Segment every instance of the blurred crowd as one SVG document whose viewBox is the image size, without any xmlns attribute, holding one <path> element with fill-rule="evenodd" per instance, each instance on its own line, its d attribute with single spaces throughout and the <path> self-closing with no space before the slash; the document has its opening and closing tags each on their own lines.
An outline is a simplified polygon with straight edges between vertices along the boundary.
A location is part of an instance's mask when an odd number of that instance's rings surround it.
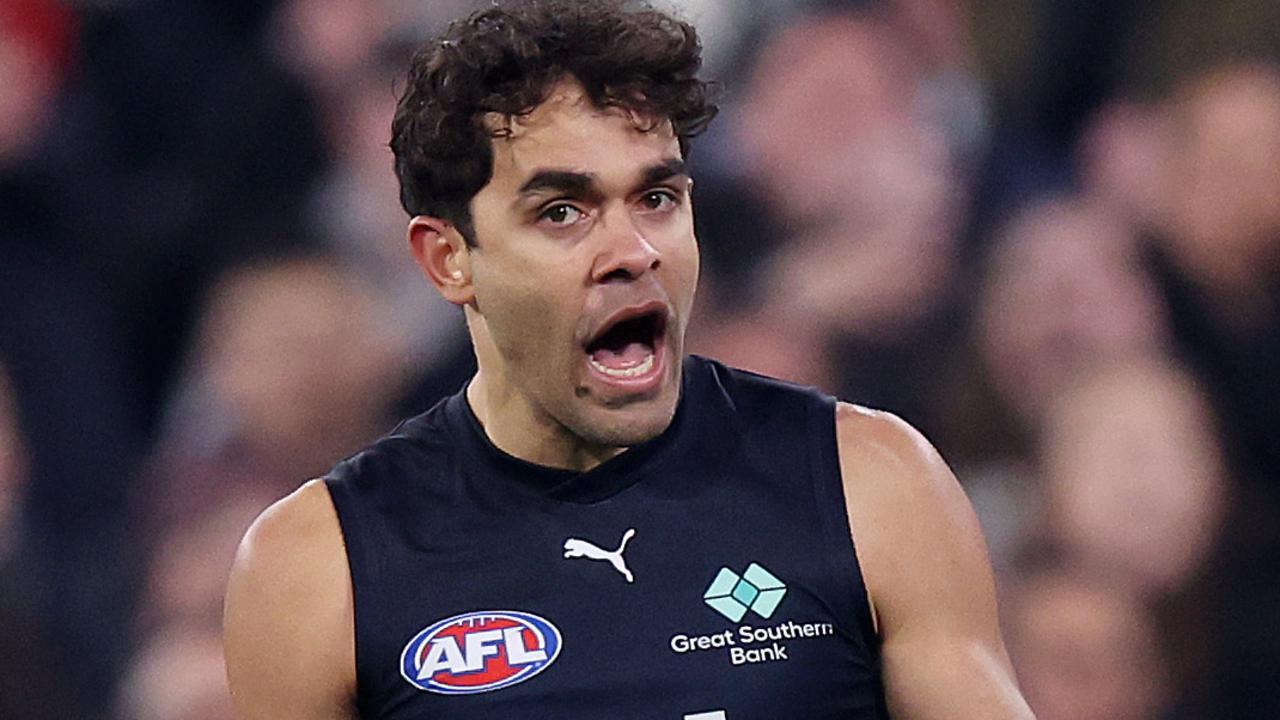
<svg viewBox="0 0 1280 720">
<path fill-rule="evenodd" d="M 1280 453 L 1271 430 L 1280 422 L 1280 7 L 1272 0 L 759 0 L 669 0 L 705 34 L 708 75 L 721 79 L 723 114 L 692 151 L 703 277 L 692 350 L 898 413 L 937 443 L 977 507 L 996 568 L 1005 635 L 1023 688 L 1041 720 L 1280 718 Z M 459 311 L 440 301 L 408 257 L 387 139 L 400 76 L 415 45 L 480 0 L 76 0 L 0 0 L 0 719 L 220 720 L 231 717 L 220 655 L 221 589 L 239 536 L 262 507 L 460 386 L 474 369 Z"/>
</svg>

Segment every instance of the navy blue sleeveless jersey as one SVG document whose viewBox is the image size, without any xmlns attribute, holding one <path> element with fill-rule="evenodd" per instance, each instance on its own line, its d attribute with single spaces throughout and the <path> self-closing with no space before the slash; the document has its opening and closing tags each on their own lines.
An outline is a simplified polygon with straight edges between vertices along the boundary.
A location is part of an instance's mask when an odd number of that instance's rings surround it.
<svg viewBox="0 0 1280 720">
<path fill-rule="evenodd" d="M 505 454 L 491 443 L 460 392 L 336 467 L 325 480 L 341 522 L 353 583 L 359 713 L 367 720 L 551 719 L 556 720 L 846 720 L 886 718 L 876 639 L 849 529 L 838 463 L 833 398 L 690 356 L 685 362 L 680 404 L 668 430 L 585 473 L 540 467 Z"/>
</svg>

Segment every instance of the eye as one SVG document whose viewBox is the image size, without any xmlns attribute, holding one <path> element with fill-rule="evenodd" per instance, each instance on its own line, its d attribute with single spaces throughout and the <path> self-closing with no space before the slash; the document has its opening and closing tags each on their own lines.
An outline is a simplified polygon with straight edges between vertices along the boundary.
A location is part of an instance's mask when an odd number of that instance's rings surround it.
<svg viewBox="0 0 1280 720">
<path fill-rule="evenodd" d="M 568 203 L 556 203 L 544 209 L 538 218 L 539 221 L 558 227 L 566 227 L 574 224 L 586 216 L 583 211 Z"/>
<path fill-rule="evenodd" d="M 669 190 L 661 189 L 646 192 L 641 198 L 641 205 L 646 209 L 652 211 L 660 211 L 669 210 L 679 203 L 679 200 L 675 193 Z"/>
</svg>

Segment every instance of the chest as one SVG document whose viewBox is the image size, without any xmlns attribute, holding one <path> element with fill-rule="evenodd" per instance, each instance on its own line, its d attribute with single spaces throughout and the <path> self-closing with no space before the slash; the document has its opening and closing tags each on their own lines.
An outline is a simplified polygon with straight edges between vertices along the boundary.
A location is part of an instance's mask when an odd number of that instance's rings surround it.
<svg viewBox="0 0 1280 720">
<path fill-rule="evenodd" d="M 588 506 L 530 508 L 474 501 L 436 514 L 434 532 L 387 545 L 376 572 L 356 574 L 357 652 L 364 714 L 380 718 L 647 718 L 713 720 L 876 717 L 877 667 L 847 600 L 864 588 L 841 569 L 853 553 L 835 540 L 813 493 L 801 483 L 784 492 L 745 471 L 734 478 L 691 478 L 640 484 L 616 498 Z"/>
</svg>

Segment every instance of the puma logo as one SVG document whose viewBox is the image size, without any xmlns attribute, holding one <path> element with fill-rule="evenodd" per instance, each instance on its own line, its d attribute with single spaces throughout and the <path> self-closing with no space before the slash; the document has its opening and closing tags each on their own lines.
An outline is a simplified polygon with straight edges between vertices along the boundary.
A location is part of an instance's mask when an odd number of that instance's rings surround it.
<svg viewBox="0 0 1280 720">
<path fill-rule="evenodd" d="M 564 558 L 571 558 L 583 557 L 593 560 L 603 560 L 609 562 L 629 583 L 634 582 L 633 574 L 626 566 L 623 553 L 628 542 L 634 535 L 636 531 L 633 527 L 625 532 L 617 549 L 613 551 L 607 551 L 600 548 L 588 541 L 575 538 L 566 539 L 564 546 Z"/>
</svg>

